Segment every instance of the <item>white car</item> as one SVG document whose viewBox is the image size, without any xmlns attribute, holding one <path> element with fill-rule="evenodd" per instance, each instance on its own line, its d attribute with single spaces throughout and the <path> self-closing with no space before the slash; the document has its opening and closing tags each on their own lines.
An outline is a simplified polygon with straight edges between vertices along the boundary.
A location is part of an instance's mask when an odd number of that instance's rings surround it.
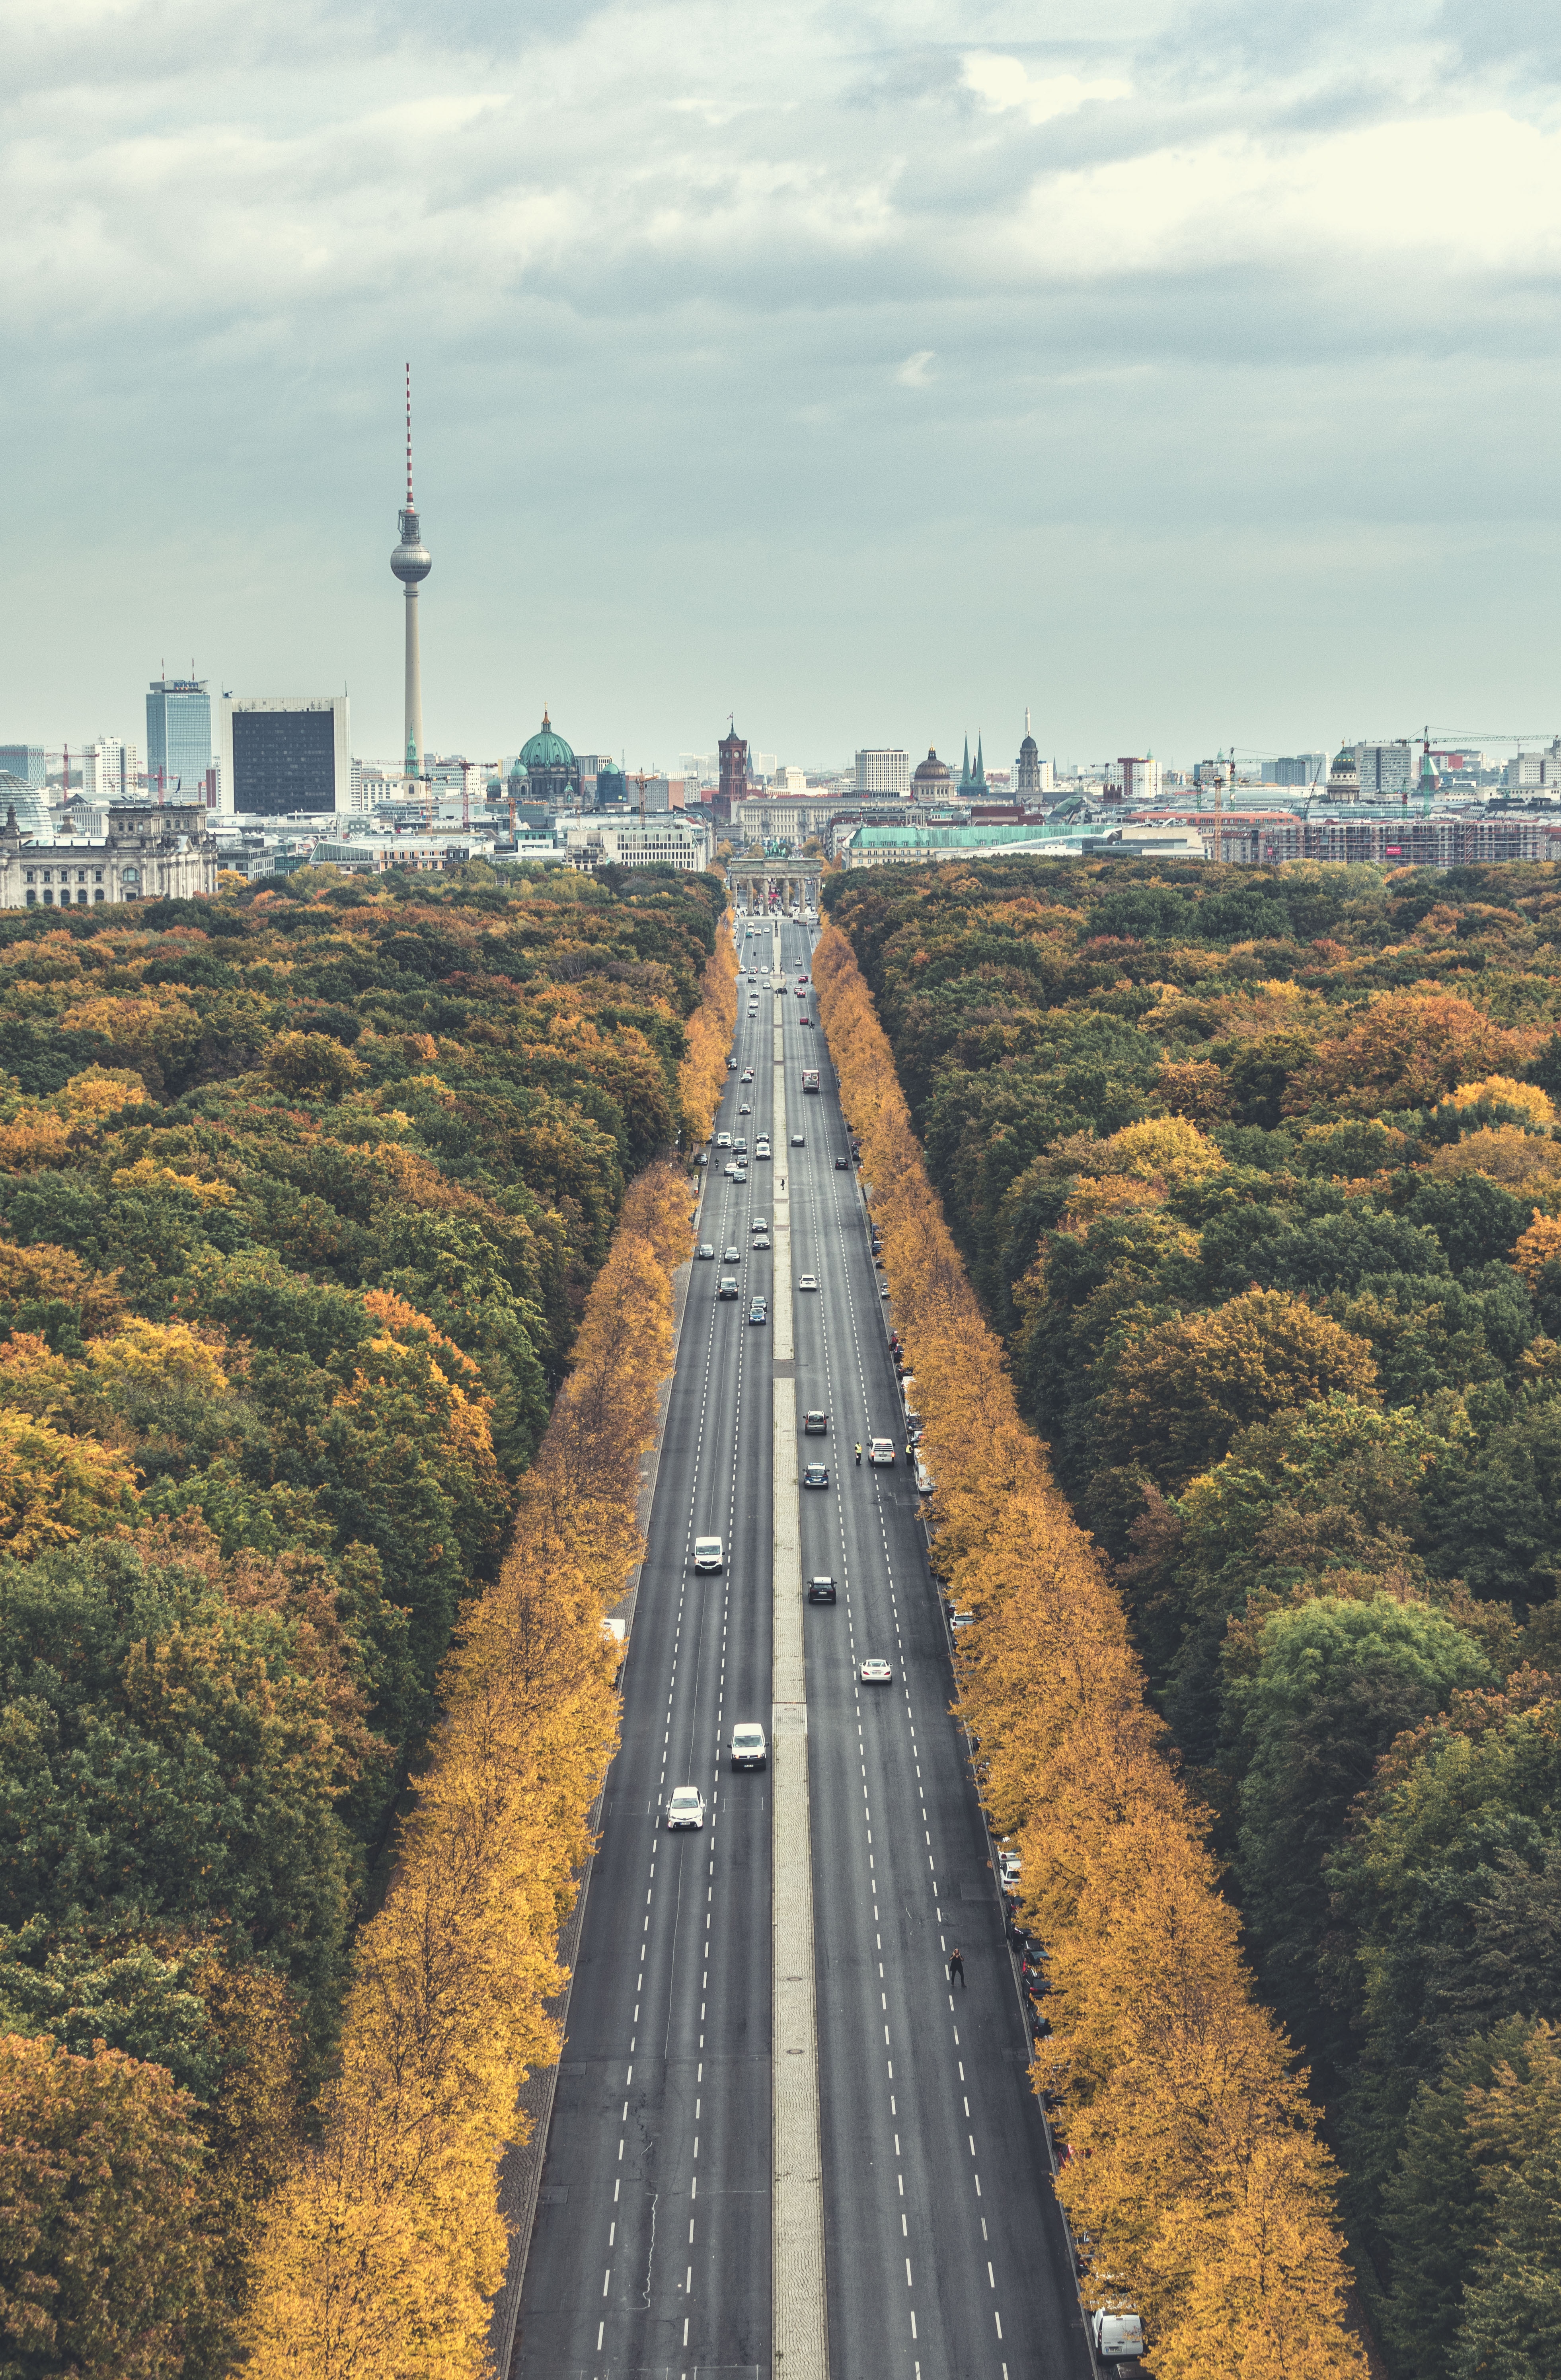
<svg viewBox="0 0 1561 2380">
<path fill-rule="evenodd" d="M 891 1439 L 882 1437 L 870 1438 L 867 1457 L 870 1465 L 894 1466 L 896 1460 L 894 1444 Z"/>
<path fill-rule="evenodd" d="M 738 1722 L 733 1728 L 730 1745 L 731 1767 L 734 1770 L 763 1768 L 767 1766 L 767 1747 L 765 1732 L 762 1725 L 756 1722 Z"/>
<path fill-rule="evenodd" d="M 715 1146 L 718 1149 L 730 1151 L 732 1145 L 732 1135 L 727 1130 L 717 1133 L 715 1139 Z"/>
<path fill-rule="evenodd" d="M 761 1141 L 758 1145 L 754 1153 L 755 1161 L 772 1161 L 772 1151 L 768 1142 Z"/>
<path fill-rule="evenodd" d="M 738 1179 L 738 1167 L 735 1161 L 728 1160 L 724 1168 L 724 1173 L 726 1178 L 734 1180 Z"/>
<path fill-rule="evenodd" d="M 816 1292 L 818 1287 L 817 1277 L 811 1273 L 804 1273 L 799 1277 L 798 1285 L 800 1292 Z"/>
<path fill-rule="evenodd" d="M 705 1803 L 700 1790 L 690 1785 L 675 1789 L 668 1804 L 665 1823 L 668 1829 L 689 1828 L 702 1829 L 705 1822 Z"/>
<path fill-rule="evenodd" d="M 861 1662 L 860 1674 L 861 1682 L 871 1683 L 886 1683 L 892 1682 L 892 1670 L 890 1664 L 884 1659 L 871 1658 Z"/>
</svg>

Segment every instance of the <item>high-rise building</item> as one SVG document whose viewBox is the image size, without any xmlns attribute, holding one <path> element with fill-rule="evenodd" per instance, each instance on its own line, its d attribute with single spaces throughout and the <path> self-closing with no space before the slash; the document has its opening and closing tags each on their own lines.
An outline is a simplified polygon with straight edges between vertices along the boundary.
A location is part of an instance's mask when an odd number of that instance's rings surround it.
<svg viewBox="0 0 1561 2380">
<path fill-rule="evenodd" d="M 1405 796 L 1415 787 L 1419 759 L 1409 738 L 1384 743 L 1359 742 L 1353 747 L 1359 777 L 1359 797 L 1363 800 Z"/>
<path fill-rule="evenodd" d="M 1160 790 L 1160 764 L 1152 754 L 1141 757 L 1124 756 L 1106 765 L 1104 793 L 1105 799 L 1136 802 L 1157 799 Z"/>
<path fill-rule="evenodd" d="M 348 812 L 353 792 L 348 697 L 236 698 L 225 694 L 220 706 L 221 760 L 220 774 L 221 804 L 225 811 L 279 817 L 297 812 Z"/>
<path fill-rule="evenodd" d="M 413 491 L 409 369 L 408 363 L 406 385 L 406 432 L 407 499 L 398 516 L 400 540 L 391 557 L 391 571 L 403 585 L 405 603 L 404 684 L 404 757 L 408 778 L 421 777 L 423 755 L 419 619 L 419 586 L 432 569 L 432 558 L 422 542 Z"/>
<path fill-rule="evenodd" d="M 855 782 L 857 791 L 863 794 L 909 795 L 910 773 L 908 751 L 896 747 L 864 747 L 857 751 L 855 758 Z"/>
<path fill-rule="evenodd" d="M 204 788 L 213 759 L 211 706 L 207 682 L 191 679 L 152 681 L 147 698 L 147 746 L 148 788 L 153 800 L 173 798 L 177 794 L 204 801 Z"/>
<path fill-rule="evenodd" d="M 1321 752 L 1306 752 L 1262 762 L 1262 782 L 1287 787 L 1309 786 L 1323 783 L 1327 769 L 1327 754 Z"/>
<path fill-rule="evenodd" d="M 25 744 L 0 745 L 0 773 L 14 776 L 28 787 L 43 787 L 47 782 L 44 748 Z"/>
<path fill-rule="evenodd" d="M 137 797 L 139 779 L 139 760 L 136 747 L 115 737 L 101 737 L 81 748 L 81 792 L 87 799 L 128 800 Z M 186 789 L 187 797 L 198 790 L 193 786 Z"/>
</svg>

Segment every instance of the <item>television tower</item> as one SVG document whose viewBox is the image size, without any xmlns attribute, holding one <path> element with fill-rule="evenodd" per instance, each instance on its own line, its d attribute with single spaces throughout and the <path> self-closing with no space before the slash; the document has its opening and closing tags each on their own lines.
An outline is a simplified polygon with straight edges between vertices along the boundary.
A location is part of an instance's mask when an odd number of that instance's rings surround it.
<svg viewBox="0 0 1561 2380">
<path fill-rule="evenodd" d="M 432 569 L 432 558 L 421 541 L 413 490 L 410 391 L 409 361 L 406 368 L 407 500 L 398 516 L 400 542 L 391 556 L 391 571 L 403 583 L 405 601 L 405 765 L 409 780 L 421 779 L 423 773 L 423 751 L 418 600 L 420 584 Z"/>
</svg>

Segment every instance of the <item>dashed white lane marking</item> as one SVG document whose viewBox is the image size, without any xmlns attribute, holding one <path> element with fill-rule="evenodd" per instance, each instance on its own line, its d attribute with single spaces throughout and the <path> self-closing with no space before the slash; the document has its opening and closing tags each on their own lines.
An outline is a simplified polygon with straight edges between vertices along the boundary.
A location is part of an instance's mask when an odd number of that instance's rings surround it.
<svg viewBox="0 0 1561 2380">
<path fill-rule="evenodd" d="M 683 1653 L 682 1637 L 695 1534 L 716 1534 L 714 1529 L 695 1529 L 707 1475 L 707 1455 L 713 1455 L 722 1432 L 730 1431 L 730 1462 L 725 1476 L 726 1497 L 725 1545 L 727 1557 L 723 1566 L 720 1619 L 720 1651 L 714 1684 L 713 1748 L 709 1818 L 709 1877 L 715 1877 L 715 1837 L 718 1815 L 720 1760 L 728 1638 L 731 1620 L 731 1550 L 735 1536 L 738 1482 L 742 1475 L 741 1455 L 747 1346 L 746 1329 L 738 1342 L 736 1388 L 729 1406 L 713 1417 L 711 1404 L 720 1305 L 713 1299 L 709 1330 L 706 1336 L 693 1458 L 692 1484 L 683 1545 L 683 1574 L 675 1612 L 662 1760 L 654 1814 L 659 1829 L 667 1791 L 671 1736 L 677 1723 L 678 1680 Z M 697 1770 L 702 1767 L 695 1747 L 704 1731 L 700 1720 L 701 1688 L 699 1671 L 701 1652 L 711 1633 L 713 1616 L 707 1596 L 701 1599 L 700 1624 L 694 1631 L 693 1677 L 688 1691 L 688 1743 L 682 1781 L 697 1781 Z M 632 2023 L 638 2027 L 642 2005 L 647 1949 L 642 1938 Z M 653 1851 L 650 1864 L 643 1935 L 647 1935 L 655 1902 L 656 1859 Z M 748 1218 L 740 1217 L 732 1234 L 740 1244 Z M 627 2138 L 625 2133 L 618 2142 L 617 2162 L 623 2162 Z M 604 2296 L 609 2292 L 612 2266 L 605 2269 Z M 622 2181 L 615 2181 L 613 2204 L 617 2204 Z M 616 2240 L 616 2218 L 609 2225 L 609 2246 Z M 751 1196 L 749 1185 L 738 1184 L 739 1198 Z M 697 2192 L 697 2176 L 689 2175 L 691 2199 Z M 708 1966 L 701 1974 L 701 1989 L 708 1989 Z M 713 1900 L 713 1884 L 707 1885 L 707 1903 Z M 691 2265 L 685 2285 L 686 2297 L 691 2289 Z M 699 2138 L 695 2135 L 692 2156 L 699 2157 Z M 689 1295 L 700 1275 L 697 1269 L 691 1277 Z M 604 2325 L 599 2325 L 598 2350 L 603 2343 Z M 701 1201 L 701 1222 L 704 1200 L 712 1185 L 707 1184 Z M 707 1907 L 706 1932 L 711 1930 L 711 1912 Z M 701 2002 L 700 2020 L 704 2021 L 705 2004 Z M 684 2341 L 688 2342 L 689 2324 L 685 2320 Z"/>
<path fill-rule="evenodd" d="M 837 1248 L 851 1331 L 855 1399 L 862 1419 L 859 1435 L 863 1444 L 873 1434 L 866 1375 L 867 1369 L 853 1282 L 853 1252 L 860 1263 L 860 1248 L 853 1249 L 853 1241 L 865 1232 L 865 1221 L 856 1192 L 856 1174 L 849 1175 L 857 1232 L 848 1239 L 838 1182 L 832 1168 L 823 1186 L 831 1193 L 835 1241 Z M 904 1638 L 893 1557 L 890 1547 L 882 1473 L 874 1468 L 872 1482 L 883 1556 L 884 1580 L 888 1588 L 890 1618 L 900 1659 L 899 1675 L 906 1706 L 909 1739 L 926 1847 L 935 1916 L 942 1926 L 942 1910 L 937 1904 L 936 1866 L 931 1849 L 930 1821 L 917 1742 L 914 1703 L 905 1670 Z M 870 1656 L 867 1648 L 858 1649 L 848 1558 L 846 1550 L 843 1508 L 837 1497 L 835 1517 L 841 1574 L 841 1587 L 847 1622 L 847 1647 L 851 1669 L 858 1721 L 859 1745 L 864 1753 L 860 1764 L 863 1791 L 863 1824 L 869 1852 L 870 1875 L 874 1873 L 875 1862 L 872 1851 L 871 1791 L 861 1719 L 862 1694 L 860 1672 L 860 1659 Z M 811 1269 L 823 1278 L 822 1250 L 825 1227 L 817 1213 L 820 1203 L 817 1176 L 811 1170 L 805 1187 L 800 1182 L 793 1210 L 793 1232 L 810 1240 L 814 1258 Z M 817 1305 L 819 1338 L 825 1377 L 825 1402 L 837 1446 L 848 1442 L 839 1428 L 835 1405 L 833 1362 L 825 1299 L 821 1296 Z M 975 2150 L 973 2136 L 968 2134 L 976 2197 L 982 2196 L 979 2171 L 974 2170 Z M 887 1760 L 890 1742 L 886 1734 L 875 1738 L 875 1753 Z M 833 1078 L 829 1087 L 838 1111 L 838 1085 Z M 904 2196 L 903 2172 L 896 2172 L 896 2193 Z M 897 1444 L 904 1415 L 896 1413 L 895 1433 Z M 894 2136 L 896 2165 L 901 2160 L 898 2132 Z M 940 1933 L 940 1953 L 946 1955 L 946 1938 Z M 910 2315 L 913 2338 L 917 2333 L 914 2309 Z M 998 2338 L 1002 2336 L 1000 2316 L 994 2313 Z M 885 2027 L 885 2046 L 891 2046 L 890 2031 Z M 957 2060 L 961 2083 L 964 2080 L 963 2063 Z M 870 1268 L 869 1280 L 875 1283 L 875 1270 Z M 875 1899 L 873 1912 L 875 1924 L 879 1913 Z M 799 1257 L 799 1269 L 810 1269 Z M 956 2027 L 953 2041 L 958 2046 L 958 2034 Z M 965 2097 L 965 2113 L 969 2117 L 969 2100 Z M 854 1439 L 858 1433 L 853 1428 L 848 1435 Z M 893 2073 L 891 2062 L 888 2074 L 892 2084 Z M 891 2114 L 896 2105 L 891 2092 Z"/>
</svg>

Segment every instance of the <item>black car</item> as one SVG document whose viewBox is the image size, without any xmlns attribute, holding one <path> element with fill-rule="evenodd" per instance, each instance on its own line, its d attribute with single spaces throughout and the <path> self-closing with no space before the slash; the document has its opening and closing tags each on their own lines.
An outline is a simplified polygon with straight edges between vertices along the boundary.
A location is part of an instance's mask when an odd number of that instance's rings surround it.
<svg viewBox="0 0 1561 2380">
<path fill-rule="evenodd" d="M 736 1278 L 731 1276 L 723 1276 L 720 1281 L 717 1295 L 720 1300 L 737 1300 L 739 1294 L 738 1283 Z"/>
<path fill-rule="evenodd" d="M 834 1169 L 839 1171 L 845 1171 L 849 1170 L 849 1160 L 845 1155 L 836 1155 L 834 1160 Z"/>
<path fill-rule="evenodd" d="M 801 1485 L 808 1488 L 826 1488 L 830 1481 L 827 1467 L 821 1463 L 807 1465 L 802 1477 Z"/>
<path fill-rule="evenodd" d="M 823 1411 L 813 1409 L 806 1412 L 804 1421 L 804 1435 L 826 1435 L 828 1427 L 827 1416 Z"/>
<path fill-rule="evenodd" d="M 699 1260 L 713 1260 L 715 1254 L 713 1246 L 709 1244 L 701 1244 L 696 1250 L 696 1256 Z"/>
<path fill-rule="evenodd" d="M 832 1577 L 820 1575 L 813 1578 L 810 1583 L 807 1598 L 810 1604 L 835 1604 L 837 1597 L 835 1583 Z"/>
</svg>

